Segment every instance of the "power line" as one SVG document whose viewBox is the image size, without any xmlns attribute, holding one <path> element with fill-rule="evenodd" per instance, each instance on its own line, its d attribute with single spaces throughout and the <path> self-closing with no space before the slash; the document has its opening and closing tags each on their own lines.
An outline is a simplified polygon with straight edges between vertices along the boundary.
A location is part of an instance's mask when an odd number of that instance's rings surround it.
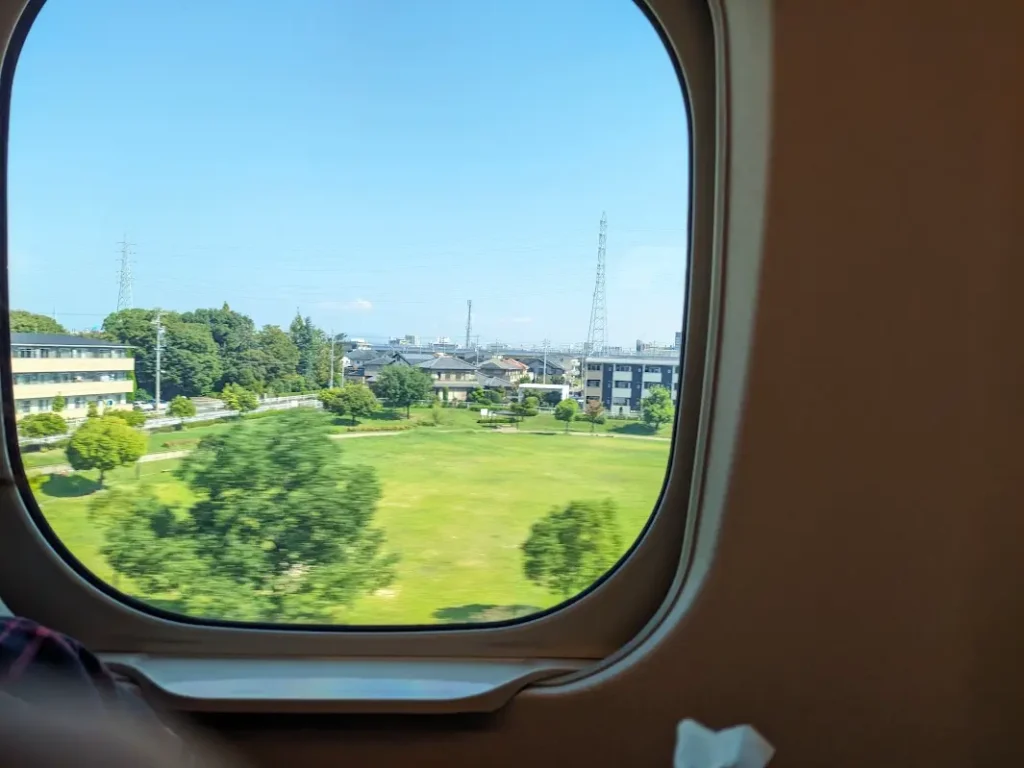
<svg viewBox="0 0 1024 768">
<path fill-rule="evenodd" d="M 121 251 L 118 294 L 117 299 L 116 311 L 133 308 L 133 283 L 131 267 L 131 260 L 133 243 L 128 242 L 125 235 L 120 243 Z"/>
</svg>

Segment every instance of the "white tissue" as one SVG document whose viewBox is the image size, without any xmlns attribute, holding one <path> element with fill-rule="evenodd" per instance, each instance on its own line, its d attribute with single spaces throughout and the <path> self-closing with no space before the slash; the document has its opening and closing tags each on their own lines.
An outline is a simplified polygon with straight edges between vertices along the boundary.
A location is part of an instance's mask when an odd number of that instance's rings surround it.
<svg viewBox="0 0 1024 768">
<path fill-rule="evenodd" d="M 745 725 L 714 731 L 691 719 L 680 722 L 677 731 L 677 740 L 674 758 L 674 768 L 764 768 L 774 755 L 775 749 L 751 726 Z"/>
</svg>

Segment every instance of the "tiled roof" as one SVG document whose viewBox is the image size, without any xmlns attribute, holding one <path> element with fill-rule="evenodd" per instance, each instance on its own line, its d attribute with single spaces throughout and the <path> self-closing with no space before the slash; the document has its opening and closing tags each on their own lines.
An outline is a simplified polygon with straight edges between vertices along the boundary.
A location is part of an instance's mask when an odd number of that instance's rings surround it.
<svg viewBox="0 0 1024 768">
<path fill-rule="evenodd" d="M 477 367 L 458 358 L 446 356 L 440 357 L 433 357 L 417 364 L 416 366 L 426 370 L 457 371 L 475 371 Z"/>
</svg>

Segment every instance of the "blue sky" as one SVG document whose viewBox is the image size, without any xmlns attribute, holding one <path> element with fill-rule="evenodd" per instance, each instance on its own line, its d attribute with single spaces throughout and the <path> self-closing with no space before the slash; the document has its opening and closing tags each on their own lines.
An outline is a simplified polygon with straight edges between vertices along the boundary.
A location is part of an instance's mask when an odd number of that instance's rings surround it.
<svg viewBox="0 0 1024 768">
<path fill-rule="evenodd" d="M 483 342 L 581 342 L 587 333 L 600 214 L 608 212 L 608 329 L 610 342 L 631 346 L 636 339 L 671 341 L 682 316 L 688 198 L 687 124 L 679 84 L 655 31 L 629 0 L 301 0 L 178 0 L 170 4 L 127 0 L 49 0 L 30 33 L 15 77 L 10 145 L 10 246 L 12 306 L 51 314 L 70 328 L 91 328 L 116 307 L 119 240 L 125 232 L 134 244 L 134 305 L 183 310 L 226 302 L 262 323 L 287 324 L 298 308 L 323 327 L 374 339 L 403 333 L 463 338 L 467 298 L 474 301 L 474 333 Z"/>
</svg>

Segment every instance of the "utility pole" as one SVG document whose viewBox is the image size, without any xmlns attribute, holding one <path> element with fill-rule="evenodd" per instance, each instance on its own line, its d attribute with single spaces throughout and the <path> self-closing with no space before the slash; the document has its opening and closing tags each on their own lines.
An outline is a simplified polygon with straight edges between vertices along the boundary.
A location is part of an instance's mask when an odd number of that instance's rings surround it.
<svg viewBox="0 0 1024 768">
<path fill-rule="evenodd" d="M 335 351 L 335 334 L 332 327 L 331 331 L 330 362 L 329 390 L 334 388 Z"/>
<path fill-rule="evenodd" d="M 546 384 L 548 383 L 548 347 L 549 343 L 548 339 L 544 339 L 543 343 L 544 347 L 543 370 L 543 383 Z"/>
<path fill-rule="evenodd" d="M 471 342 L 472 320 L 472 300 L 467 300 L 467 316 L 465 332 L 465 347 L 468 351 Z"/>
<path fill-rule="evenodd" d="M 159 412 L 161 400 L 161 364 L 162 340 L 164 332 L 164 328 L 162 324 L 162 312 L 158 310 L 156 317 L 152 322 L 156 328 L 155 372 L 155 412 Z"/>
</svg>

